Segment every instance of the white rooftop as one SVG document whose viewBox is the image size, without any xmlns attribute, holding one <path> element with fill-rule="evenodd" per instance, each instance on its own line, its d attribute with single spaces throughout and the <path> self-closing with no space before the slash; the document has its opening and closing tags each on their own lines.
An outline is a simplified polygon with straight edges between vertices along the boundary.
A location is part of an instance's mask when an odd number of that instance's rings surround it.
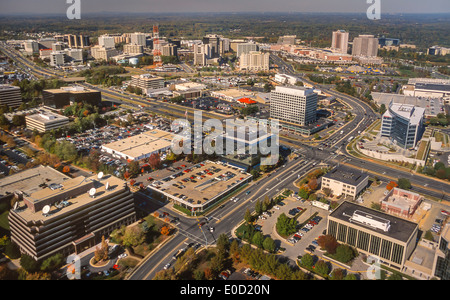
<svg viewBox="0 0 450 300">
<path fill-rule="evenodd" d="M 276 86 L 275 91 L 275 92 L 287 94 L 291 95 L 296 96 L 304 97 L 314 93 L 314 89 L 305 87 L 288 87 Z"/>
</svg>

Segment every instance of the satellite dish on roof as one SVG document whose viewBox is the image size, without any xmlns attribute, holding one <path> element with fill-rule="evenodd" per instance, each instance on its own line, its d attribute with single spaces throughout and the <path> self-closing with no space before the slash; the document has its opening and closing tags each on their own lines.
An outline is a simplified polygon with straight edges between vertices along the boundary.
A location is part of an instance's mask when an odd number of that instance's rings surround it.
<svg viewBox="0 0 450 300">
<path fill-rule="evenodd" d="M 103 178 L 104 174 L 105 173 L 101 172 L 98 174 L 98 179 L 101 180 Z"/>
<path fill-rule="evenodd" d="M 42 209 L 43 214 L 48 214 L 50 211 L 50 207 L 51 206 L 47 205 L 45 207 L 44 205 L 43 211 Z"/>
<path fill-rule="evenodd" d="M 105 189 L 108 190 L 109 188 L 109 182 L 107 182 L 106 185 Z"/>
<path fill-rule="evenodd" d="M 91 188 L 89 191 L 89 195 L 93 197 L 95 195 L 96 191 L 96 189 L 95 188 Z"/>
</svg>

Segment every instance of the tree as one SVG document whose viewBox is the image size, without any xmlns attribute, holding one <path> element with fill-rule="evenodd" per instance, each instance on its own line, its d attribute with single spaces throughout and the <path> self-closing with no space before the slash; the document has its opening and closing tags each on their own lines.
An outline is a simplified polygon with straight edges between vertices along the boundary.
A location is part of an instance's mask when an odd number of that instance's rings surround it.
<svg viewBox="0 0 450 300">
<path fill-rule="evenodd" d="M 330 276 L 332 280 L 343 280 L 345 275 L 343 269 L 338 268 L 338 269 L 333 270 L 330 275 Z"/>
<path fill-rule="evenodd" d="M 335 254 L 338 246 L 339 245 L 336 239 L 331 235 L 322 235 L 324 236 L 319 236 L 319 238 L 317 240 L 318 244 L 321 248 L 326 250 L 329 254 Z"/>
<path fill-rule="evenodd" d="M 354 254 L 353 250 L 350 246 L 346 245 L 339 245 L 336 249 L 336 253 L 334 256 L 337 260 L 344 263 L 348 263 L 350 261 L 354 258 Z"/>
<path fill-rule="evenodd" d="M 276 245 L 274 240 L 270 237 L 266 237 L 264 240 L 263 245 L 264 250 L 268 251 L 272 253 L 274 253 L 276 248 Z"/>
<path fill-rule="evenodd" d="M 124 234 L 123 239 L 123 245 L 127 247 L 132 246 L 137 246 L 144 242 L 145 238 L 145 236 L 141 226 L 134 226 L 130 227 L 127 227 Z"/>
<path fill-rule="evenodd" d="M 390 191 L 394 188 L 399 186 L 398 185 L 395 181 L 391 181 L 387 184 L 386 188 L 389 192 Z"/>
<path fill-rule="evenodd" d="M 301 264 L 306 267 L 309 268 L 311 268 L 312 267 L 314 262 L 313 259 L 312 254 L 311 256 L 308 252 L 307 254 L 303 255 L 301 259 Z"/>
<path fill-rule="evenodd" d="M 160 167 L 161 163 L 161 161 L 159 153 L 154 153 L 148 158 L 148 162 L 151 168 L 154 169 L 158 169 Z"/>
<path fill-rule="evenodd" d="M 315 264 L 314 268 L 317 273 L 323 275 L 323 276 L 328 275 L 328 274 L 330 271 L 330 269 L 328 265 L 325 261 L 321 260 L 320 260 Z"/>
<path fill-rule="evenodd" d="M 40 264 L 33 258 L 27 254 L 23 254 L 20 259 L 20 264 L 24 270 L 25 269 L 28 273 L 33 273 L 39 271 L 40 267 Z"/>
<path fill-rule="evenodd" d="M 219 252 L 223 252 L 226 253 L 229 251 L 230 247 L 230 241 L 227 235 L 226 234 L 222 234 L 218 237 L 216 245 Z"/>
<path fill-rule="evenodd" d="M 251 214 L 249 209 L 247 209 L 244 216 L 244 220 L 248 223 L 251 223 L 253 218 Z"/>
<path fill-rule="evenodd" d="M 261 201 L 258 199 L 255 204 L 255 211 L 257 215 L 260 215 L 262 212 L 262 208 Z"/>
<path fill-rule="evenodd" d="M 277 218 L 276 228 L 278 233 L 283 236 L 287 236 L 295 232 L 296 232 L 296 220 L 288 217 L 283 213 Z"/>
<path fill-rule="evenodd" d="M 318 187 L 317 179 L 314 177 L 310 179 L 308 183 L 308 187 L 312 190 L 316 190 Z"/>
<path fill-rule="evenodd" d="M 407 190 L 412 188 L 411 184 L 409 180 L 405 178 L 399 178 L 398 181 L 398 187 L 401 189 L 403 189 Z"/>
<path fill-rule="evenodd" d="M 63 265 L 64 261 L 64 256 L 63 258 L 62 254 L 56 254 L 52 256 L 43 261 L 41 267 L 40 266 L 41 271 L 47 272 L 51 272 L 59 268 Z"/>
<path fill-rule="evenodd" d="M 258 247 L 261 248 L 263 247 L 264 237 L 262 233 L 258 231 L 258 232 L 255 233 L 252 238 L 252 243 Z"/>
<path fill-rule="evenodd" d="M 163 226 L 161 229 L 161 234 L 167 236 L 170 234 L 170 228 L 167 226 Z"/>
</svg>

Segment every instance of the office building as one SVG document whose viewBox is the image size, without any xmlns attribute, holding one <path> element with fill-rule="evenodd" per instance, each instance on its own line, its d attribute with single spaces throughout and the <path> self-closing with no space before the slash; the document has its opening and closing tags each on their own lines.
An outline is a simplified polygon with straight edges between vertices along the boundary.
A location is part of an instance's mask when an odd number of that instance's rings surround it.
<svg viewBox="0 0 450 300">
<path fill-rule="evenodd" d="M 146 34 L 142 33 L 135 32 L 137 33 L 132 33 L 130 36 L 130 43 L 132 44 L 139 45 L 143 47 L 146 47 L 147 45 L 146 38 Z"/>
<path fill-rule="evenodd" d="M 28 40 L 23 43 L 23 45 L 24 49 L 27 54 L 31 55 L 39 52 L 39 45 L 37 41 L 32 40 Z"/>
<path fill-rule="evenodd" d="M 360 35 L 353 40 L 352 55 L 354 56 L 375 57 L 377 56 L 378 50 L 378 39 L 376 38 L 372 35 Z"/>
<path fill-rule="evenodd" d="M 65 35 L 61 38 L 55 38 L 59 41 L 67 43 L 70 48 L 85 48 L 90 46 L 90 39 L 88 36 L 82 35 L 75 35 L 67 34 L 69 35 Z"/>
<path fill-rule="evenodd" d="M 278 86 L 270 93 L 270 118 L 277 119 L 281 122 L 285 122 L 298 125 L 306 125 L 315 122 L 317 118 L 316 116 L 318 96 L 312 88 L 300 87 L 284 87 Z"/>
<path fill-rule="evenodd" d="M 66 126 L 69 122 L 69 118 L 49 111 L 46 111 L 41 113 L 30 115 L 25 116 L 27 130 L 28 129 L 32 130 L 37 130 L 38 132 L 43 133 Z"/>
<path fill-rule="evenodd" d="M 5 106 L 14 108 L 18 107 L 22 104 L 22 100 L 20 88 L 15 86 L 7 85 L 0 85 L 0 106 Z"/>
<path fill-rule="evenodd" d="M 348 51 L 348 47 L 349 33 L 343 30 L 337 30 L 339 31 L 334 31 L 332 34 L 332 43 L 331 48 L 334 49 L 340 53 L 344 53 L 345 55 Z"/>
<path fill-rule="evenodd" d="M 424 131 L 424 119 L 425 109 L 411 105 L 391 102 L 389 105 L 387 110 L 382 117 L 381 136 L 388 137 L 397 145 L 403 148 L 414 148 L 421 138 Z"/>
<path fill-rule="evenodd" d="M 66 62 L 66 55 L 65 51 L 52 51 L 50 54 L 50 66 L 60 66 L 65 64 Z"/>
<path fill-rule="evenodd" d="M 242 54 L 247 54 L 254 51 L 259 51 L 259 46 L 255 43 L 241 43 L 237 44 L 237 57 L 240 58 Z"/>
<path fill-rule="evenodd" d="M 257 51 L 252 51 L 246 54 L 245 53 L 240 56 L 240 67 L 239 65 L 240 70 L 243 70 L 251 72 L 268 71 L 269 71 L 269 65 L 270 53 L 265 53 Z"/>
<path fill-rule="evenodd" d="M 360 193 L 367 187 L 369 178 L 368 174 L 363 172 L 359 171 L 340 165 L 339 165 L 322 177 L 322 183 L 321 190 L 329 189 L 333 195 L 338 196 L 350 197 L 355 200 Z"/>
<path fill-rule="evenodd" d="M 427 49 L 427 54 L 430 55 L 437 55 L 444 56 L 448 54 L 450 54 L 450 48 L 447 48 L 438 46 L 434 46 Z"/>
<path fill-rule="evenodd" d="M 164 88 L 165 82 L 164 83 L 164 78 L 157 76 L 156 76 L 149 74 L 144 74 L 140 75 L 133 75 L 131 81 L 130 85 L 142 89 L 144 93 L 147 89 L 157 89 Z"/>
<path fill-rule="evenodd" d="M 107 238 L 112 231 L 124 225 L 128 225 L 136 221 L 136 215 L 133 197 L 125 181 L 112 176 L 105 176 L 100 179 L 96 176 L 88 177 L 80 176 L 75 178 L 68 179 L 59 184 L 44 185 L 41 189 L 29 194 L 25 192 L 16 207 L 11 210 L 8 217 L 11 231 L 11 240 L 19 246 L 21 252 L 29 255 L 36 260 L 41 261 L 56 254 L 61 253 L 66 256 L 73 253 L 77 254 L 101 242 L 103 236 Z"/>
<path fill-rule="evenodd" d="M 42 91 L 43 98 L 43 102 L 44 106 L 54 109 L 61 109 L 74 103 L 79 103 L 84 102 L 90 104 L 94 106 L 99 106 L 102 100 L 100 91 L 89 89 L 79 86 L 73 86 L 69 87 L 63 87 L 59 89 L 51 89 Z"/>
<path fill-rule="evenodd" d="M 132 44 L 127 44 L 123 46 L 123 52 L 127 54 L 143 54 L 144 52 L 144 48 L 142 45 Z"/>
<path fill-rule="evenodd" d="M 433 265 L 433 269 L 432 274 L 436 277 L 442 280 L 450 280 L 450 223 L 447 223 L 441 231 L 439 238 L 438 245 L 435 256 Z"/>
<path fill-rule="evenodd" d="M 345 201 L 328 216 L 327 234 L 334 236 L 337 241 L 356 248 L 360 252 L 380 259 L 381 263 L 396 269 L 401 270 L 409 258 L 415 247 L 418 234 L 418 226 L 417 224 L 385 213 L 352 203 Z"/>
<path fill-rule="evenodd" d="M 382 38 L 378 38 L 378 40 L 380 47 L 392 47 L 400 46 L 400 39 L 392 38 L 380 37 Z"/>
<path fill-rule="evenodd" d="M 91 56 L 96 60 L 103 60 L 107 61 L 111 59 L 114 56 L 118 55 L 118 51 L 114 48 L 106 48 L 98 45 L 91 48 Z"/>
<path fill-rule="evenodd" d="M 148 187 L 154 194 L 159 195 L 171 202 L 188 210 L 194 217 L 198 212 L 202 212 L 212 207 L 232 193 L 248 183 L 252 180 L 252 175 L 237 167 L 225 163 L 217 162 L 205 161 L 190 167 L 184 168 L 178 171 L 152 183 Z M 180 182 L 183 183 L 181 187 Z"/>
<path fill-rule="evenodd" d="M 277 43 L 280 44 L 295 45 L 296 43 L 296 35 L 286 35 L 284 36 L 280 36 Z"/>
<path fill-rule="evenodd" d="M 83 61 L 83 54 L 82 49 L 78 49 L 66 48 L 65 49 L 57 51 L 52 51 L 49 56 L 50 60 L 50 65 L 53 66 L 61 66 L 67 63 L 82 63 Z"/>
<path fill-rule="evenodd" d="M 162 52 L 162 56 L 178 56 L 177 49 L 178 51 L 178 47 L 176 45 L 172 44 L 168 43 L 170 44 L 165 45 L 161 47 Z"/>
<path fill-rule="evenodd" d="M 38 40 L 39 48 L 40 49 L 51 49 L 53 44 L 57 42 L 58 41 L 54 38 L 45 38 Z"/>
<path fill-rule="evenodd" d="M 102 47 L 109 48 L 115 48 L 115 38 L 112 36 L 107 35 L 103 35 L 98 38 L 98 45 Z"/>
<path fill-rule="evenodd" d="M 125 159 L 131 161 L 139 161 L 149 157 L 155 153 L 164 153 L 170 149 L 174 138 L 173 134 L 168 132 L 156 129 L 154 129 L 138 135 L 104 145 L 102 145 L 101 150 L 102 152 L 106 152 L 117 158 Z"/>
<path fill-rule="evenodd" d="M 203 44 L 206 45 L 210 45 L 210 58 L 216 58 L 223 54 L 222 50 L 221 52 L 220 41 L 220 36 L 219 36 L 215 34 L 209 34 L 203 38 Z"/>
<path fill-rule="evenodd" d="M 207 60 L 211 58 L 212 57 L 211 46 L 208 44 L 194 44 L 193 49 L 194 61 L 194 65 L 197 66 L 206 66 L 207 64 Z"/>
</svg>

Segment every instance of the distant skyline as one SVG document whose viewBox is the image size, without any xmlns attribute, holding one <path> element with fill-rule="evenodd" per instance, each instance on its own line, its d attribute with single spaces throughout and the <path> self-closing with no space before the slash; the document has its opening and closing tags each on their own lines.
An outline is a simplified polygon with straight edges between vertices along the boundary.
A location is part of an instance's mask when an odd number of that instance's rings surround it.
<svg viewBox="0 0 450 300">
<path fill-rule="evenodd" d="M 108 12 L 141 13 L 191 13 L 196 12 L 200 13 L 213 12 L 312 12 L 337 13 L 365 13 L 370 5 L 364 0 L 279 0 L 275 1 L 271 0 L 163 0 L 159 1 L 153 0 L 81 0 L 81 14 L 86 14 Z M 1 11 L 0 15 L 57 14 L 64 16 L 70 4 L 66 4 L 66 0 L 0 0 Z M 407 14 L 414 13 L 450 13 L 450 0 L 381 0 L 381 13 L 403 13 Z"/>
</svg>

